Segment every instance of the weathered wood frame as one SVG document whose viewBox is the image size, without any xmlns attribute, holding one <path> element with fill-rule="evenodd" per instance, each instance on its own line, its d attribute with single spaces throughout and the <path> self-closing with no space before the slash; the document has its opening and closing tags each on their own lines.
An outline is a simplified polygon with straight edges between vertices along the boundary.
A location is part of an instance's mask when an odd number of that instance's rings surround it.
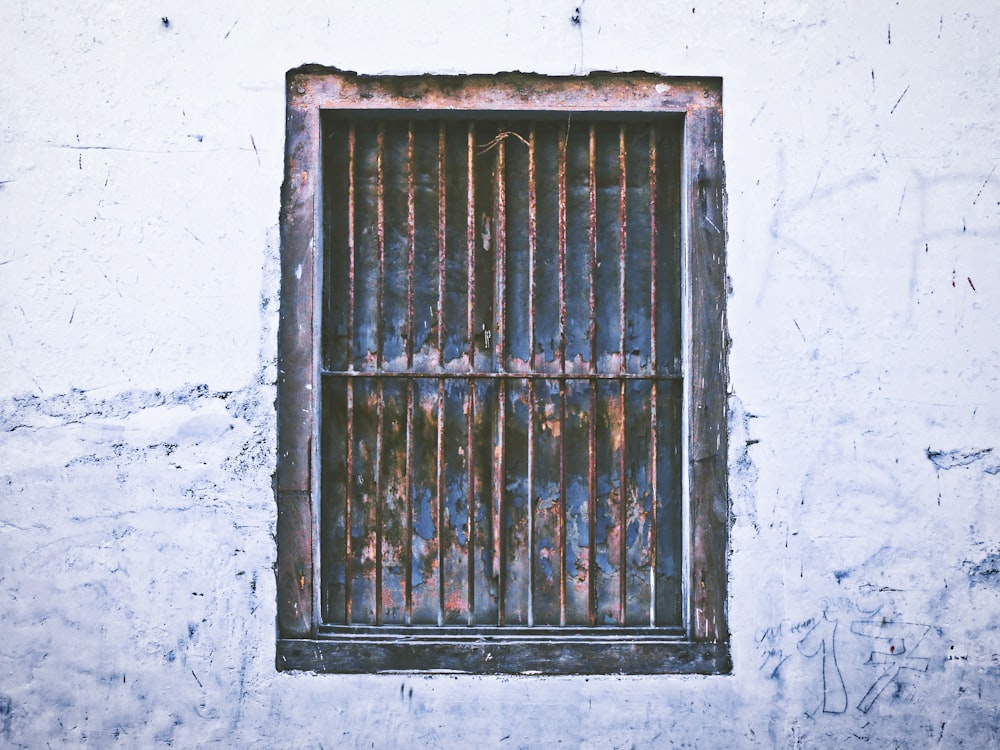
<svg viewBox="0 0 1000 750">
<path fill-rule="evenodd" d="M 728 375 L 726 360 L 725 206 L 721 80 L 716 78 L 669 78 L 646 74 L 593 74 L 587 77 L 559 78 L 517 74 L 457 77 L 368 77 L 312 66 L 288 72 L 285 173 L 281 199 L 281 300 L 278 349 L 277 563 L 277 668 L 335 672 L 428 671 L 567 674 L 618 673 L 728 673 L 731 668 L 726 617 L 728 520 L 726 402 Z M 653 630 L 465 628 L 324 628 L 319 618 L 318 535 L 320 380 L 319 316 L 322 279 L 321 110 L 339 108 L 385 110 L 495 111 L 670 112 L 684 114 L 682 279 L 685 289 L 686 530 L 685 633 L 680 636 Z"/>
</svg>

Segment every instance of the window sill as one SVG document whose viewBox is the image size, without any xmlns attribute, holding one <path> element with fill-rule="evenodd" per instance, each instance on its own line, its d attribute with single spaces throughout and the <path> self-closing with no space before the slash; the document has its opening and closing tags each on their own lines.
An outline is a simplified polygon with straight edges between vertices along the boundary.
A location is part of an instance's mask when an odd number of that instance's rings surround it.
<svg viewBox="0 0 1000 750">
<path fill-rule="evenodd" d="M 465 628 L 395 628 L 358 626 L 332 629 L 315 639 L 278 639 L 276 664 L 280 671 L 296 670 L 349 674 L 410 672 L 432 673 L 539 675 L 580 675 L 727 674 L 732 671 L 729 643 L 689 641 L 667 629 L 602 629 L 480 628 L 470 631 Z"/>
</svg>

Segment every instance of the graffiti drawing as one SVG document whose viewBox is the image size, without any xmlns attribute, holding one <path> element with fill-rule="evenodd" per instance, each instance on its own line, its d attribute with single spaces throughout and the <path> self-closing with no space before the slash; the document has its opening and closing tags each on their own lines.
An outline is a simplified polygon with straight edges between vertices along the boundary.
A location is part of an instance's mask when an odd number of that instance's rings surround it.
<svg viewBox="0 0 1000 750">
<path fill-rule="evenodd" d="M 838 619 L 830 620 L 825 610 L 823 616 L 798 643 L 798 650 L 807 657 L 812 657 L 822 653 L 823 705 L 822 709 L 824 713 L 844 713 L 847 708 L 848 698 L 845 684 L 837 662 L 836 653 L 836 634 Z"/>
<path fill-rule="evenodd" d="M 896 682 L 901 670 L 907 669 L 919 672 L 926 672 L 930 662 L 929 658 L 913 655 L 922 640 L 932 628 L 926 625 L 873 619 L 854 621 L 851 625 L 851 632 L 866 638 L 875 640 L 876 644 L 869 657 L 867 665 L 883 667 L 884 670 L 869 688 L 857 707 L 861 712 L 868 713 L 885 688 Z"/>
<path fill-rule="evenodd" d="M 868 714 L 883 695 L 891 698 L 903 688 L 911 677 L 929 671 L 934 654 L 926 654 L 929 634 L 939 631 L 932 625 L 904 621 L 893 616 L 890 609 L 871 597 L 873 587 L 866 583 L 859 588 L 857 597 L 822 598 L 816 604 L 820 614 L 803 620 L 778 622 L 760 631 L 756 638 L 760 671 L 772 680 L 781 681 L 798 674 L 820 683 L 815 708 L 806 714 L 844 715 L 852 704 L 860 714 Z"/>
</svg>

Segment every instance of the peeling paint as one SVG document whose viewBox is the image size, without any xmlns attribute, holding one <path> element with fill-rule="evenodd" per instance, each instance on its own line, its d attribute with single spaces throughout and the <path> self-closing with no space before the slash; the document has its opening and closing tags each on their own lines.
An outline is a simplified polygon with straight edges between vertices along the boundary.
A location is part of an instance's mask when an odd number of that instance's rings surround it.
<svg viewBox="0 0 1000 750">
<path fill-rule="evenodd" d="M 976 562 L 967 560 L 962 563 L 962 567 L 966 572 L 971 583 L 975 585 L 986 585 L 1000 587 L 1000 552 L 993 552 Z"/>
<path fill-rule="evenodd" d="M 989 460 L 994 458 L 992 448 L 973 449 L 934 450 L 927 448 L 926 455 L 938 470 L 947 470 L 967 466 Z"/>
</svg>

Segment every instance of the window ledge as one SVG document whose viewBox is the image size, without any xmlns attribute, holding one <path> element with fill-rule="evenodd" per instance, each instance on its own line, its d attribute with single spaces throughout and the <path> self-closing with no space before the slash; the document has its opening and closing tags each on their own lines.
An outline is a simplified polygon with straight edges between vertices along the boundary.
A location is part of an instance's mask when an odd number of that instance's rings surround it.
<svg viewBox="0 0 1000 750">
<path fill-rule="evenodd" d="M 472 633 L 463 630 L 394 628 L 388 632 L 383 628 L 344 628 L 342 633 L 314 639 L 278 639 L 276 666 L 280 671 L 299 670 L 327 673 L 394 673 L 398 672 L 433 673 L 537 675 L 580 675 L 727 674 L 731 672 L 731 659 L 728 642 L 694 642 L 660 629 L 631 629 L 626 636 L 619 631 L 577 630 L 568 635 L 565 630 L 525 629 L 496 628 L 478 629 Z"/>
</svg>

